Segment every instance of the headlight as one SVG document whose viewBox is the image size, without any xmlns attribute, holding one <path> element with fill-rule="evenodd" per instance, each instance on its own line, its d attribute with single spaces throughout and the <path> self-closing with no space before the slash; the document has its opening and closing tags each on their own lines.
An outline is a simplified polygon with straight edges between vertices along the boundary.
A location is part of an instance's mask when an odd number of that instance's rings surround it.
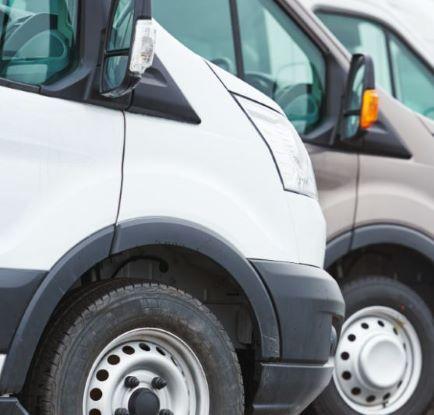
<svg viewBox="0 0 434 415">
<path fill-rule="evenodd" d="M 317 191 L 316 184 L 311 162 L 308 153 L 297 132 L 293 126 L 284 115 L 248 99 L 236 97 L 237 100 L 258 130 L 266 142 L 272 154 L 275 161 L 285 190 L 297 192 L 317 199 Z"/>
</svg>

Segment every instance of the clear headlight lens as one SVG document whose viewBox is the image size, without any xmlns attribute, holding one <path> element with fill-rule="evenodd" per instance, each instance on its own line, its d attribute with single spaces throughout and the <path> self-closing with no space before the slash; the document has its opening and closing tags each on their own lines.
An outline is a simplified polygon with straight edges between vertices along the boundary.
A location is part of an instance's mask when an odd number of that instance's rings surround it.
<svg viewBox="0 0 434 415">
<path fill-rule="evenodd" d="M 253 123 L 259 131 L 268 145 L 273 156 L 280 174 L 285 190 L 291 191 L 312 197 L 317 199 L 317 189 L 312 164 L 306 149 L 297 132 L 286 116 L 253 101 L 239 97 L 235 97 L 246 112 Z"/>
</svg>

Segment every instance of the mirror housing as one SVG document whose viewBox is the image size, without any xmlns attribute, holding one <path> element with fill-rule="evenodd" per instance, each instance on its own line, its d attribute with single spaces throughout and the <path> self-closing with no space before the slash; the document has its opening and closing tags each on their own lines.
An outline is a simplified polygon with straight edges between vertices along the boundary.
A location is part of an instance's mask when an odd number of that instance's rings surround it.
<svg viewBox="0 0 434 415">
<path fill-rule="evenodd" d="M 155 53 L 156 37 L 156 30 L 151 15 L 151 0 L 113 0 L 111 6 L 109 20 L 105 38 L 103 55 L 101 67 L 100 92 L 104 97 L 117 98 L 130 93 L 139 83 L 147 69 L 152 66 Z"/>
<path fill-rule="evenodd" d="M 379 98 L 375 86 L 375 74 L 373 62 L 369 55 L 360 54 L 356 54 L 352 56 L 351 64 L 340 116 L 339 131 L 339 138 L 344 141 L 355 139 L 361 137 L 365 131 L 373 125 L 378 120 L 379 106 Z"/>
</svg>

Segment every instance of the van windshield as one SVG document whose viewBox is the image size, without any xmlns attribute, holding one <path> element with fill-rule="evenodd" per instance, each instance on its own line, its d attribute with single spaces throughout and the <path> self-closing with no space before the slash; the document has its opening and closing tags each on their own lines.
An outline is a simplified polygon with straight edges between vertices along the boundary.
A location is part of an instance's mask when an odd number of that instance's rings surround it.
<svg viewBox="0 0 434 415">
<path fill-rule="evenodd" d="M 173 35 L 194 51 L 247 82 L 276 101 L 282 108 L 299 133 L 308 134 L 320 125 L 325 115 L 324 107 L 326 99 L 326 62 L 321 51 L 296 22 L 276 2 L 268 0 L 187 0 L 180 1 L 165 0 L 155 0 L 153 4 L 153 13 L 156 19 Z"/>
<path fill-rule="evenodd" d="M 62 74 L 73 66 L 75 62 L 75 53 L 77 17 L 77 0 L 0 0 L 0 77 L 12 81 L 37 85 L 41 85 L 55 80 Z"/>
</svg>

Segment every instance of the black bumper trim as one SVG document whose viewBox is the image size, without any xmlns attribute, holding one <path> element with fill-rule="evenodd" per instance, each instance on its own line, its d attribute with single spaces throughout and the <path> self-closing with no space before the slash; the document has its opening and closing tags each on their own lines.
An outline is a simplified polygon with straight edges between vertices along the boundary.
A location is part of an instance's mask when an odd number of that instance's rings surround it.
<svg viewBox="0 0 434 415">
<path fill-rule="evenodd" d="M 16 398 L 0 398 L 0 414 L 3 415 L 29 415 L 27 411 L 21 405 Z"/>
<path fill-rule="evenodd" d="M 344 319 L 345 308 L 344 301 L 338 284 L 325 270 L 311 266 L 291 263 L 256 260 L 251 260 L 252 263 L 258 271 L 266 285 L 274 303 L 279 322 L 281 343 L 281 361 L 297 363 L 324 364 L 329 360 L 332 351 L 333 333 L 333 324 Z"/>
<path fill-rule="evenodd" d="M 323 391 L 330 381 L 333 373 L 333 364 L 327 364 L 322 366 L 281 364 L 277 363 L 273 364 L 262 363 L 260 366 L 260 383 L 251 409 L 249 413 L 252 415 L 298 415 L 312 402 L 317 398 L 319 394 Z"/>
</svg>

